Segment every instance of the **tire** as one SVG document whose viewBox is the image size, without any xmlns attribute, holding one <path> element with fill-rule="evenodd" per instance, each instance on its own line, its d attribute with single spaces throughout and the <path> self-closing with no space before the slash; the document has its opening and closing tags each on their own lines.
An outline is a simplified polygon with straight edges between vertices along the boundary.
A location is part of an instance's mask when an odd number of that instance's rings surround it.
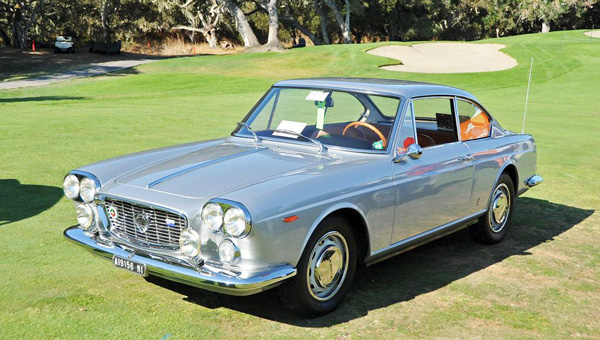
<svg viewBox="0 0 600 340">
<path fill-rule="evenodd" d="M 297 267 L 298 269 L 297 275 L 283 283 L 279 288 L 280 297 L 286 307 L 295 313 L 307 318 L 314 318 L 331 312 L 337 308 L 350 288 L 356 270 L 357 260 L 357 247 L 355 234 L 350 225 L 343 217 L 330 217 L 320 223 L 309 240 Z"/>
<path fill-rule="evenodd" d="M 470 226 L 469 230 L 471 235 L 476 242 L 489 245 L 496 244 L 503 240 L 511 224 L 515 206 L 515 195 L 513 182 L 509 174 L 503 173 L 494 187 L 487 212 L 482 216 L 476 224 Z"/>
</svg>

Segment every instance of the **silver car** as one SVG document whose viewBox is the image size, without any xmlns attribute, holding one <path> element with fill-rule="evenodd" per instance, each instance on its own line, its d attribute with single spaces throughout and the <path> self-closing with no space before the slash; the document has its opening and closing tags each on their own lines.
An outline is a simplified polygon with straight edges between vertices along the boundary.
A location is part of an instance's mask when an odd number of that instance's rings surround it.
<svg viewBox="0 0 600 340">
<path fill-rule="evenodd" d="M 254 294 L 278 286 L 284 304 L 300 315 L 313 317 L 333 311 L 349 290 L 357 265 L 370 265 L 468 226 L 475 241 L 488 245 L 502 241 L 511 225 L 516 197 L 543 180 L 536 173 L 536 147 L 533 136 L 506 131 L 470 93 L 448 86 L 395 80 L 348 78 L 284 80 L 273 85 L 227 138 L 186 144 L 113 158 L 73 170 L 64 178 L 64 194 L 75 202 L 78 225 L 65 229 L 64 236 L 94 253 L 112 260 L 115 266 L 143 276 L 156 276 L 213 291 L 234 295 Z"/>
</svg>

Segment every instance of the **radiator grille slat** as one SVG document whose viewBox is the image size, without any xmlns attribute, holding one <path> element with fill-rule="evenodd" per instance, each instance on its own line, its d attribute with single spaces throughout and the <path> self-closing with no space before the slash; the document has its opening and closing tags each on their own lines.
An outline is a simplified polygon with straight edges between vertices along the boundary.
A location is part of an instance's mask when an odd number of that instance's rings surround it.
<svg viewBox="0 0 600 340">
<path fill-rule="evenodd" d="M 120 236 L 133 242 L 149 248 L 158 248 L 179 249 L 179 238 L 181 233 L 187 226 L 187 221 L 184 217 L 177 214 L 162 210 L 135 204 L 106 197 L 105 204 L 108 213 L 111 206 L 117 210 L 117 216 L 113 217 L 108 214 L 111 224 L 111 231 Z M 145 231 L 140 230 L 135 224 L 135 215 L 146 214 L 149 222 L 148 229 Z M 167 220 L 174 222 L 174 226 L 167 226 Z"/>
</svg>

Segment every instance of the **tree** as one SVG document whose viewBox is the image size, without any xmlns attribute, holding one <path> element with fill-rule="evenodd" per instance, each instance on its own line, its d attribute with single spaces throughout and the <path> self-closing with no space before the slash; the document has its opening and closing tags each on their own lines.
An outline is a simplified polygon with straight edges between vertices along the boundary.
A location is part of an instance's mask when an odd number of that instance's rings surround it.
<svg viewBox="0 0 600 340">
<path fill-rule="evenodd" d="M 277 0 L 258 0 L 258 4 L 265 10 L 267 11 L 269 18 L 269 23 L 268 40 L 266 46 L 270 48 L 280 49 L 281 45 L 278 38 L 279 20 L 278 12 L 277 7 Z"/>
<path fill-rule="evenodd" d="M 323 43 L 319 37 L 312 31 L 310 26 L 311 24 L 310 19 L 314 17 L 311 6 L 314 0 L 304 0 L 300 1 L 296 0 L 285 0 L 281 2 L 282 12 L 279 17 L 282 22 L 294 29 L 298 30 L 312 41 L 314 45 L 320 45 Z M 301 20 L 308 21 L 305 25 Z"/>
<path fill-rule="evenodd" d="M 345 43 L 349 43 L 353 41 L 350 34 L 350 0 L 344 0 L 345 6 L 345 16 L 343 16 L 341 12 L 338 8 L 335 0 L 323 0 L 327 6 L 331 9 L 333 13 L 341 31 L 344 44 Z"/>
<path fill-rule="evenodd" d="M 261 45 L 260 44 L 246 17 L 246 16 L 237 3 L 233 0 L 217 0 L 224 5 L 230 14 L 233 18 L 235 22 L 236 28 L 242 39 L 244 43 L 245 48 L 257 47 Z"/>
<path fill-rule="evenodd" d="M 578 6 L 591 6 L 591 1 L 571 0 L 526 0 L 521 2 L 520 13 L 520 19 L 526 21 L 541 21 L 541 32 L 546 33 L 550 31 L 552 22 L 564 14 L 571 10 L 571 8 Z"/>
<path fill-rule="evenodd" d="M 188 25 L 180 25 L 172 28 L 177 29 L 201 33 L 209 44 L 210 48 L 216 48 L 218 41 L 216 32 L 223 8 L 216 0 L 207 1 L 195 0 L 153 0 L 159 6 L 159 10 L 164 11 L 172 11 L 177 10 L 185 17 Z"/>
<path fill-rule="evenodd" d="M 10 45 L 14 47 L 24 49 L 28 48 L 28 36 L 31 29 L 39 18 L 39 13 L 42 9 L 44 5 L 44 0 L 31 1 L 23 0 L 19 0 L 13 1 L 9 0 L 7 1 L 0 1 L 0 35 L 6 45 Z M 8 37 L 7 31 L 11 33 L 11 38 Z"/>
</svg>

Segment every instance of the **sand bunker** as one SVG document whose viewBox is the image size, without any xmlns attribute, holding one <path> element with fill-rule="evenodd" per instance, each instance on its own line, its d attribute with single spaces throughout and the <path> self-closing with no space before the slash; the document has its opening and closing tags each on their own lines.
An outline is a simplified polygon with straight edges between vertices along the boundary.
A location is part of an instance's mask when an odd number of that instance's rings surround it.
<svg viewBox="0 0 600 340">
<path fill-rule="evenodd" d="M 594 38 L 600 38 L 600 30 L 596 30 L 592 31 L 588 31 L 584 33 L 585 35 L 590 36 Z"/>
<path fill-rule="evenodd" d="M 514 67 L 518 64 L 516 60 L 506 54 L 498 51 L 506 46 L 499 44 L 448 43 L 425 43 L 408 46 L 383 46 L 367 51 L 369 54 L 396 59 L 400 61 L 402 65 L 381 66 L 384 70 L 422 73 L 463 73 L 496 71 L 508 69 Z"/>
</svg>

